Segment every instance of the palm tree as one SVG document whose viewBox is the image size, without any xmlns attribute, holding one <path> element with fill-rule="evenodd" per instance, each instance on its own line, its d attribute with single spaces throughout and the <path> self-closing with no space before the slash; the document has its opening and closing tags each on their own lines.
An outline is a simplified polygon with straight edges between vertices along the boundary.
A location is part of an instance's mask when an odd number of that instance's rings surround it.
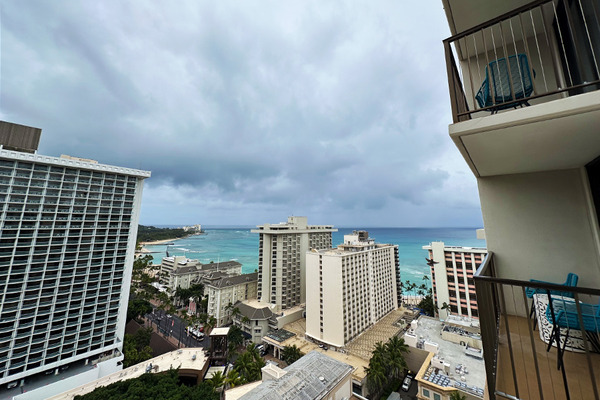
<svg viewBox="0 0 600 400">
<path fill-rule="evenodd" d="M 226 379 L 225 377 L 225 382 L 228 388 L 232 388 L 241 384 L 242 384 L 243 381 L 238 372 L 234 370 L 230 370 L 227 374 Z"/>
<path fill-rule="evenodd" d="M 282 351 L 282 358 L 288 365 L 292 364 L 303 356 L 304 356 L 304 353 L 300 351 L 300 349 L 295 345 L 291 345 L 293 346 L 285 346 Z"/>
<path fill-rule="evenodd" d="M 224 385 L 226 380 L 221 371 L 216 371 L 210 379 L 210 383 L 215 389 L 220 387 Z"/>
<path fill-rule="evenodd" d="M 401 376 L 403 370 L 407 368 L 407 364 L 404 355 L 409 352 L 409 347 L 405 344 L 404 339 L 397 336 L 392 336 L 386 344 L 389 365 L 389 371 L 392 376 L 397 379 Z"/>
<path fill-rule="evenodd" d="M 449 398 L 451 400 L 466 400 L 466 396 L 462 395 L 459 391 L 456 391 L 452 392 Z"/>
<path fill-rule="evenodd" d="M 366 376 L 367 380 L 367 385 L 369 392 L 374 394 L 376 398 L 379 397 L 377 393 L 381 392 L 388 382 L 387 377 L 384 366 L 380 363 L 372 359 L 369 363 L 369 367 L 365 367 Z"/>
</svg>

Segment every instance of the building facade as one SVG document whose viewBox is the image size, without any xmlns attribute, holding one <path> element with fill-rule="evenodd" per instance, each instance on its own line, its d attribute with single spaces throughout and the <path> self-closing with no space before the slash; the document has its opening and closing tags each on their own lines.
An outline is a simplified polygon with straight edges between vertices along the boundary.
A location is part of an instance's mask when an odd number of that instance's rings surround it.
<svg viewBox="0 0 600 400">
<path fill-rule="evenodd" d="M 237 275 L 241 274 L 241 269 L 242 265 L 236 261 L 229 261 L 214 263 L 203 264 L 194 259 L 189 259 L 184 256 L 163 257 L 161 264 L 160 271 L 160 283 L 164 285 L 170 293 L 174 293 L 177 288 L 187 289 L 193 285 L 201 282 L 202 277 L 213 272 L 221 272 L 227 274 Z"/>
<path fill-rule="evenodd" d="M 249 299 L 256 299 L 257 291 L 257 279 L 258 273 L 243 274 L 231 275 L 219 272 L 216 272 L 205 275 L 202 279 L 205 292 L 208 296 L 207 314 L 213 316 L 217 321 L 217 326 L 222 326 L 231 322 L 231 317 L 233 306 L 236 302 Z"/>
<path fill-rule="evenodd" d="M 351 235 L 344 235 L 344 244 L 339 245 L 337 249 L 311 250 L 307 255 L 307 286 L 315 289 L 307 293 L 306 310 L 306 335 L 317 341 L 339 347 L 343 346 L 390 312 L 398 308 L 397 279 L 399 269 L 397 245 L 385 244 L 378 244 L 368 237 L 368 232 L 356 231 Z"/>
<path fill-rule="evenodd" d="M 1 148 L 0 153 L 0 292 L 0 383 L 15 381 L 37 373 L 56 369 L 77 361 L 93 361 L 101 356 L 121 354 L 123 342 L 143 184 L 150 172 L 100 164 L 75 158 L 60 158 L 35 154 L 35 150 L 17 151 Z"/>
<path fill-rule="evenodd" d="M 475 287 L 473 276 L 483 261 L 488 251 L 484 248 L 476 248 L 453 246 L 445 246 L 443 242 L 433 242 L 427 246 L 423 246 L 423 250 L 428 250 L 430 259 L 434 261 L 434 265 L 430 267 L 433 296 L 441 319 L 446 319 L 449 314 L 471 318 L 479 318 L 479 313 L 477 303 Z"/>
<path fill-rule="evenodd" d="M 258 298 L 263 302 L 274 304 L 276 312 L 304 303 L 306 299 L 306 252 L 311 249 L 323 249 L 332 247 L 332 233 L 338 230 L 328 225 L 315 226 L 307 225 L 307 218 L 291 216 L 286 223 L 274 224 L 264 224 L 251 232 L 259 234 Z"/>
<path fill-rule="evenodd" d="M 275 315 L 271 310 L 268 304 L 262 303 L 256 300 L 249 300 L 241 301 L 234 304 L 234 307 L 240 311 L 232 316 L 233 324 L 239 327 L 253 343 L 260 344 L 264 335 L 271 329 Z"/>
<path fill-rule="evenodd" d="M 442 0 L 452 36 L 443 41 L 446 54 L 448 79 L 453 119 L 449 127 L 449 134 L 477 181 L 485 231 L 488 255 L 474 278 L 479 306 L 479 314 L 487 375 L 487 396 L 494 399 L 499 392 L 503 398 L 598 398 L 600 369 L 588 347 L 583 346 L 578 353 L 567 350 L 558 358 L 559 376 L 542 367 L 547 363 L 557 365 L 556 349 L 549 348 L 546 337 L 541 336 L 550 323 L 545 313 L 549 306 L 536 311 L 540 329 L 535 331 L 529 318 L 532 299 L 523 294 L 531 279 L 565 285 L 569 274 L 577 274 L 579 287 L 570 291 L 583 303 L 597 305 L 600 292 L 600 138 L 597 127 L 600 122 L 600 58 L 600 24 L 597 1 L 515 1 Z M 522 379 L 516 365 L 531 365 L 531 379 Z M 533 289 L 536 301 L 553 288 L 543 286 Z M 582 311 L 565 310 L 570 320 L 580 320 Z M 565 329 L 553 337 L 564 342 Z M 515 337 L 529 337 L 533 339 L 515 342 Z M 598 324 L 590 330 L 598 332 Z M 570 338 L 577 334 L 571 329 Z"/>
</svg>

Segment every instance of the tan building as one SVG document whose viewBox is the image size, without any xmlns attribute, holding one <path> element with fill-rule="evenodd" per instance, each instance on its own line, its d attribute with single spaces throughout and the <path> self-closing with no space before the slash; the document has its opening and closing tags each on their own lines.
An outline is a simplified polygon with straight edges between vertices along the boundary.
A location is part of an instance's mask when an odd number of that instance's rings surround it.
<svg viewBox="0 0 600 400">
<path fill-rule="evenodd" d="M 307 254 L 307 286 L 314 289 L 307 293 L 306 312 L 306 335 L 317 341 L 339 347 L 343 346 L 378 321 L 389 312 L 398 308 L 397 281 L 399 266 L 397 255 L 399 247 L 389 244 L 377 244 L 363 231 L 356 231 L 351 235 L 344 235 L 344 244 L 339 245 L 337 249 L 313 250 Z"/>
<path fill-rule="evenodd" d="M 427 246 L 423 246 L 423 250 L 428 250 L 430 259 L 436 263 L 431 268 L 431 278 L 434 300 L 441 319 L 446 319 L 449 313 L 470 318 L 478 318 L 479 314 L 473 276 L 487 254 L 487 249 L 455 246 L 445 246 L 443 242 L 433 242 Z M 449 308 L 443 308 L 446 303 Z"/>
<path fill-rule="evenodd" d="M 241 274 L 241 269 L 242 265 L 236 261 L 230 261 L 215 263 L 203 264 L 194 259 L 189 259 L 184 256 L 176 256 L 172 257 L 163 257 L 160 269 L 160 283 L 164 285 L 171 294 L 179 287 L 186 289 L 196 283 L 199 283 L 201 278 L 205 275 L 212 272 L 222 272 L 228 274 Z"/>
<path fill-rule="evenodd" d="M 275 315 L 271 310 L 268 304 L 262 303 L 256 300 L 248 300 L 235 303 L 234 307 L 238 309 L 239 313 L 232 315 L 233 324 L 239 327 L 244 332 L 245 332 L 252 342 L 256 344 L 260 344 L 264 335 L 271 329 L 270 325 L 273 325 L 274 321 Z"/>
<path fill-rule="evenodd" d="M 239 301 L 256 298 L 257 290 L 257 273 L 232 275 L 227 274 L 220 272 L 214 272 L 203 276 L 202 281 L 205 293 L 208 295 L 208 302 L 207 311 L 208 315 L 214 316 L 217 321 L 217 326 L 221 326 L 231 322 L 231 308 L 227 307 L 234 304 Z"/>
<path fill-rule="evenodd" d="M 307 225 L 307 218 L 291 216 L 286 223 L 274 224 L 264 224 L 251 232 L 259 234 L 259 262 L 258 285 L 258 297 L 262 302 L 274 304 L 276 312 L 298 305 L 305 302 L 306 286 L 305 256 L 307 251 L 314 248 L 323 249 L 332 247 L 332 233 L 338 230 L 328 225 L 315 226 Z"/>
<path fill-rule="evenodd" d="M 598 84 L 600 67 L 600 21 L 596 1 L 465 0 L 442 0 L 452 37 L 444 40 L 453 119 L 448 132 L 477 180 L 483 217 L 488 255 L 474 277 L 478 303 L 489 398 L 524 398 L 599 399 L 600 356 L 591 350 L 593 344 L 580 329 L 570 329 L 567 350 L 559 356 L 556 347 L 548 347 L 551 322 L 546 285 L 539 283 L 539 292 L 527 297 L 525 291 L 533 279 L 565 285 L 569 272 L 578 275 L 579 288 L 568 288 L 583 303 L 598 305 L 600 289 L 600 232 L 598 219 L 600 203 L 600 134 L 600 93 Z M 582 307 L 564 307 L 571 321 L 580 321 Z M 539 327 L 534 331 L 529 317 L 533 305 Z M 565 327 L 553 337 L 554 343 L 565 341 Z M 598 327 L 596 323 L 589 333 L 597 335 Z"/>
</svg>

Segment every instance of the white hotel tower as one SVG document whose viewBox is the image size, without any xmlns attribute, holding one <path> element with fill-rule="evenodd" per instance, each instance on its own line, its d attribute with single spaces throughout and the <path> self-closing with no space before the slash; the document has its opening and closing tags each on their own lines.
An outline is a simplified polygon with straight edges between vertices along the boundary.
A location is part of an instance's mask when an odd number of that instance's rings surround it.
<svg viewBox="0 0 600 400">
<path fill-rule="evenodd" d="M 336 249 L 312 250 L 306 255 L 307 294 L 306 305 L 306 335 L 318 341 L 338 347 L 342 347 L 390 312 L 398 308 L 398 290 L 399 272 L 398 245 L 378 244 L 368 237 L 368 233 L 364 231 L 354 231 L 352 235 L 345 235 L 343 244 Z"/>
<path fill-rule="evenodd" d="M 98 364 L 97 375 L 120 369 L 124 332 L 143 182 L 151 172 L 99 164 L 95 161 L 63 156 L 59 158 L 39 155 L 36 151 L 41 133 L 40 129 L 0 122 L 0 383 L 23 382 L 27 376 L 50 371 L 57 372 L 60 367 Z M 51 389 L 44 388 L 46 396 L 53 394 Z"/>
<path fill-rule="evenodd" d="M 304 303 L 307 289 L 306 282 L 306 252 L 312 248 L 323 249 L 332 247 L 332 233 L 337 231 L 333 226 L 325 225 L 307 225 L 307 217 L 291 216 L 286 223 L 258 225 L 252 232 L 260 234 L 259 241 L 258 300 L 275 305 L 275 313 Z"/>
</svg>

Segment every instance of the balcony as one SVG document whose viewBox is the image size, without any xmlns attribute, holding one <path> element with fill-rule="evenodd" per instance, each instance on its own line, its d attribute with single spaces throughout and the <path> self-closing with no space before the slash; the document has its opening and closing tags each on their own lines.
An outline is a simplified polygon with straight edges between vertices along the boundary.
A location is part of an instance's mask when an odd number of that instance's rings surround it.
<svg viewBox="0 0 600 400">
<path fill-rule="evenodd" d="M 453 119 L 450 129 L 451 137 L 476 176 L 488 176 L 575 168 L 583 166 L 597 157 L 600 149 L 600 137 L 594 129 L 600 119 L 600 12 L 591 2 L 573 2 L 537 0 L 458 33 L 444 41 Z M 469 3 L 461 0 L 448 0 L 456 11 L 458 3 Z M 485 6 L 470 4 L 483 13 Z M 466 26 L 456 17 L 453 22 L 458 26 Z"/>
<path fill-rule="evenodd" d="M 530 399 L 600 399 L 600 346 L 599 335 L 600 327 L 596 326 L 596 332 L 586 331 L 582 311 L 586 304 L 598 304 L 600 289 L 594 289 L 498 278 L 494 261 L 494 254 L 490 252 L 474 276 L 478 302 L 487 381 L 487 398 Z M 561 329 L 559 336 L 551 339 L 552 325 L 547 314 L 556 315 L 559 306 L 568 302 L 576 306 L 576 317 L 583 329 Z M 534 288 L 540 294 L 531 299 L 526 296 L 527 287 Z M 558 296 L 557 291 L 571 294 L 574 298 Z M 561 358 L 556 345 L 557 340 L 563 346 Z M 553 298 L 552 302 L 542 302 L 549 297 Z M 530 313 L 533 306 L 536 312 Z"/>
</svg>

